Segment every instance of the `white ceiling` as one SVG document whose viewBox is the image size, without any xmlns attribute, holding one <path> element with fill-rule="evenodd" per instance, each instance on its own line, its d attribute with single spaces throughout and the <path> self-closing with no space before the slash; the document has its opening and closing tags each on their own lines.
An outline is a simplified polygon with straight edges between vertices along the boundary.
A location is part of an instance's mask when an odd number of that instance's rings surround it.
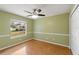
<svg viewBox="0 0 79 59">
<path fill-rule="evenodd" d="M 64 13 L 66 13 L 70 12 L 72 5 L 73 4 L 0 4 L 0 10 L 1 10 L 15 14 L 26 17 L 27 19 L 27 15 L 30 15 L 27 13 L 23 11 L 26 10 L 32 12 L 33 12 L 33 9 L 38 8 L 42 9 L 42 12 L 40 12 L 46 14 L 45 18 L 46 17 L 56 15 Z M 40 18 L 40 17 L 39 16 L 39 18 Z"/>
</svg>

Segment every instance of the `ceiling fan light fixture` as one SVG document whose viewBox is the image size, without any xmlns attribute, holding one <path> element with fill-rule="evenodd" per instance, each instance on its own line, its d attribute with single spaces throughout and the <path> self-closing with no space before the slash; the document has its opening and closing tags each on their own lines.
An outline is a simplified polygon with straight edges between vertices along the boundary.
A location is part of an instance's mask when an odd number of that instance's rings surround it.
<svg viewBox="0 0 79 59">
<path fill-rule="evenodd" d="M 37 17 L 38 19 L 38 15 L 32 15 L 32 18 L 36 19 Z"/>
</svg>

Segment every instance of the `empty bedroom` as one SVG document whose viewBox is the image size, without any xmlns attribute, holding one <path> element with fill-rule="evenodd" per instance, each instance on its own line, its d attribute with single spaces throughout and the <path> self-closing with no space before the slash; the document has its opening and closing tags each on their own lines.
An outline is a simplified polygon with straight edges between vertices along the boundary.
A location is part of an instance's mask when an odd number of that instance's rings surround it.
<svg viewBox="0 0 79 59">
<path fill-rule="evenodd" d="M 70 36 L 71 32 L 72 34 L 74 30 L 69 31 L 71 30 L 69 28 L 70 24 L 73 24 L 74 24 L 75 18 L 79 19 L 79 14 L 77 14 L 79 11 L 79 5 L 69 4 L 0 4 L 0 55 L 68 55 L 79 54 L 79 50 L 77 45 L 78 45 L 77 41 L 74 41 L 74 35 L 71 36 L 73 36 L 73 40 Z M 74 26 L 73 25 L 70 27 L 74 28 Z M 70 22 L 73 20 L 73 22 L 71 23 Z"/>
</svg>

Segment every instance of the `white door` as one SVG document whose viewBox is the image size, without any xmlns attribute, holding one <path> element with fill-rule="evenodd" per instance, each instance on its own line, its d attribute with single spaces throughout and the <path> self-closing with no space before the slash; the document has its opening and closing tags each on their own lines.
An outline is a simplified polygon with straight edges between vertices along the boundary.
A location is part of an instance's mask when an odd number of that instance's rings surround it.
<svg viewBox="0 0 79 59">
<path fill-rule="evenodd" d="M 75 10 L 71 17 L 70 16 L 71 24 L 71 38 L 70 43 L 73 54 L 79 54 L 79 5 Z"/>
</svg>

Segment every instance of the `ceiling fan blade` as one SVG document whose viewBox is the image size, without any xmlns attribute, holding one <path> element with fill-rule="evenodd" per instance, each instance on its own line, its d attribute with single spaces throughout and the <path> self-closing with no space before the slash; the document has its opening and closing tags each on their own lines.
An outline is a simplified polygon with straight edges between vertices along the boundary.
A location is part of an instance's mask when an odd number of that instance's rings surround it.
<svg viewBox="0 0 79 59">
<path fill-rule="evenodd" d="M 33 14 L 36 14 L 36 10 L 38 9 L 33 9 Z"/>
<path fill-rule="evenodd" d="M 27 17 L 31 16 L 33 15 L 27 15 Z"/>
<path fill-rule="evenodd" d="M 38 14 L 38 16 L 45 16 L 45 14 Z"/>
<path fill-rule="evenodd" d="M 34 13 L 36 10 L 38 9 L 34 9 Z"/>
<path fill-rule="evenodd" d="M 40 13 L 42 10 L 40 9 L 36 10 Z"/>
<path fill-rule="evenodd" d="M 31 12 L 24 10 L 26 12 L 32 14 Z"/>
</svg>

